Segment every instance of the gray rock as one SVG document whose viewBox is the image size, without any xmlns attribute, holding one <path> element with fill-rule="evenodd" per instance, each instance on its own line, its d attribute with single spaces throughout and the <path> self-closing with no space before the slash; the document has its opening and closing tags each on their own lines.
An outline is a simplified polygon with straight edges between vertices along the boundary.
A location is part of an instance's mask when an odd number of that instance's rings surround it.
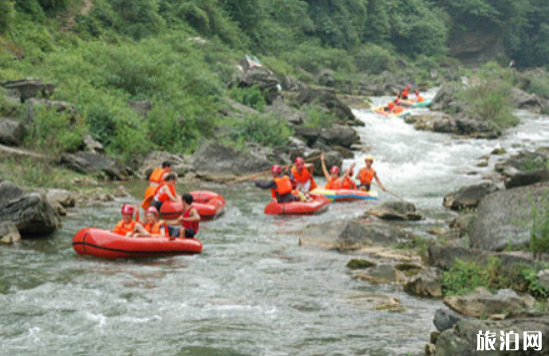
<svg viewBox="0 0 549 356">
<path fill-rule="evenodd" d="M 267 68 L 263 66 L 259 66 L 250 67 L 245 60 L 239 62 L 243 70 L 238 76 L 234 84 L 239 87 L 250 87 L 255 86 L 259 88 L 263 93 L 267 104 L 272 104 L 280 94 L 277 88 L 279 81 L 275 74 Z"/>
<path fill-rule="evenodd" d="M 5 181 L 0 184 L 0 196 L 5 197 L 9 197 L 9 199 L 3 199 L 0 203 L 0 221 L 10 221 L 14 223 L 22 236 L 46 235 L 61 227 L 61 222 L 56 212 L 44 194 L 33 192 L 26 193 L 10 182 Z M 19 192 L 18 196 L 15 192 Z"/>
<path fill-rule="evenodd" d="M 526 186 L 542 182 L 546 182 L 549 181 L 549 170 L 545 168 L 541 169 L 521 172 L 522 171 L 516 171 L 505 180 L 505 187 L 508 189 L 516 188 L 517 187 Z"/>
<path fill-rule="evenodd" d="M 13 244 L 18 242 L 21 240 L 21 236 L 16 226 L 13 222 L 9 221 L 0 222 L 0 244 Z"/>
<path fill-rule="evenodd" d="M 35 121 L 35 116 L 36 108 L 43 107 L 47 109 L 54 110 L 59 113 L 63 113 L 68 114 L 70 118 L 71 124 L 74 124 L 79 113 L 74 105 L 70 103 L 62 101 L 53 101 L 49 100 L 32 98 L 28 101 L 26 117 L 27 121 L 27 124 L 33 124 Z"/>
<path fill-rule="evenodd" d="M 84 144 L 87 151 L 95 152 L 100 154 L 104 154 L 106 153 L 104 148 L 102 144 L 94 139 L 91 135 L 88 134 L 84 139 Z"/>
<path fill-rule="evenodd" d="M 542 200 L 543 196 L 549 188 L 549 183 L 540 183 L 540 184 L 495 192 L 486 196 L 480 203 L 476 212 L 476 217 L 471 224 L 469 233 L 470 243 L 470 247 L 482 250 L 495 251 L 500 251 L 505 249 L 509 246 L 518 247 L 527 247 L 530 239 L 529 224 L 531 220 L 530 212 L 531 210 L 531 198 L 540 209 L 544 204 Z"/>
<path fill-rule="evenodd" d="M 539 272 L 537 275 L 539 282 L 542 286 L 548 290 L 549 290 L 549 270 L 546 269 Z"/>
<path fill-rule="evenodd" d="M 333 166 L 336 166 L 341 168 L 343 162 L 343 158 L 340 152 L 336 151 L 330 151 L 325 154 L 325 163 L 328 170 Z M 323 172 L 320 159 L 315 161 L 314 162 L 314 174 L 317 176 L 323 176 Z"/>
<path fill-rule="evenodd" d="M 334 89 L 322 87 L 311 86 L 306 88 L 301 89 L 296 99 L 296 103 L 300 106 L 307 104 L 318 104 L 323 106 L 331 112 L 341 121 L 347 121 L 356 122 L 357 120 L 351 109 L 338 98 Z"/>
<path fill-rule="evenodd" d="M 494 183 L 488 182 L 483 183 L 464 187 L 462 187 L 458 192 L 450 194 L 444 197 L 443 205 L 450 208 L 454 210 L 460 210 L 472 208 L 476 208 L 479 204 L 482 199 L 487 195 L 497 190 L 497 188 Z"/>
<path fill-rule="evenodd" d="M 365 216 L 375 216 L 383 220 L 405 220 L 414 221 L 421 220 L 421 214 L 418 213 L 414 204 L 409 202 L 393 201 L 395 202 L 387 202 L 380 206 L 375 207 L 366 211 Z"/>
<path fill-rule="evenodd" d="M 128 179 L 128 174 L 116 161 L 108 156 L 96 153 L 97 152 L 79 152 L 75 154 L 63 154 L 61 157 L 61 163 L 70 169 L 82 174 L 94 174 L 105 173 L 110 179 L 117 180 L 124 180 Z"/>
<path fill-rule="evenodd" d="M 537 95 L 528 93 L 523 90 L 519 89 L 520 88 L 512 87 L 510 94 L 510 102 L 515 106 L 521 109 L 526 109 L 533 110 L 537 112 L 541 109 L 541 100 Z"/>
<path fill-rule="evenodd" d="M 140 114 L 144 117 L 147 117 L 148 113 L 153 107 L 153 103 L 147 100 L 143 100 L 139 101 L 129 100 L 128 103 L 129 107 L 133 109 L 135 111 Z"/>
<path fill-rule="evenodd" d="M 465 319 L 466 317 L 459 314 L 449 309 L 437 309 L 436 313 L 435 311 L 434 322 L 433 320 L 435 326 L 439 332 L 443 332 L 449 329 L 453 328 L 454 325 L 461 320 Z"/>
<path fill-rule="evenodd" d="M 334 71 L 327 69 L 322 69 L 317 76 L 317 81 L 319 85 L 327 87 L 332 87 L 337 83 L 334 79 Z"/>
<path fill-rule="evenodd" d="M 464 315 L 476 318 L 487 317 L 492 315 L 503 314 L 525 310 L 526 306 L 522 299 L 514 296 L 494 295 L 485 293 L 479 294 L 475 293 L 464 296 L 449 296 L 444 298 L 444 304 L 445 304 L 454 311 Z"/>
<path fill-rule="evenodd" d="M 320 137 L 325 142 L 330 145 L 337 145 L 342 146 L 346 148 L 350 148 L 358 139 L 358 135 L 354 129 L 350 127 L 337 125 L 331 128 L 322 130 Z"/>
<path fill-rule="evenodd" d="M 50 202 L 57 203 L 66 208 L 70 207 L 74 207 L 76 203 L 76 195 L 72 192 L 67 190 L 57 189 L 48 189 L 46 193 L 46 197 Z"/>
<path fill-rule="evenodd" d="M 295 132 L 297 136 L 302 137 L 309 146 L 312 146 L 317 140 L 320 136 L 321 132 L 321 129 L 312 127 L 303 126 L 299 126 L 295 128 Z"/>
<path fill-rule="evenodd" d="M 3 87 L 11 91 L 16 91 L 22 102 L 24 102 L 28 99 L 32 98 L 41 97 L 47 98 L 53 94 L 55 87 L 54 83 L 45 83 L 35 78 L 27 78 L 19 80 L 8 81 L 1 83 Z"/>
<path fill-rule="evenodd" d="M 367 246 L 390 246 L 413 238 L 413 234 L 393 226 L 382 224 L 378 225 L 369 223 L 359 219 L 354 220 L 345 220 L 314 225 L 309 225 L 299 233 L 300 245 L 305 246 L 314 246 L 343 251 L 355 250 Z"/>
<path fill-rule="evenodd" d="M 197 172 L 203 172 L 211 174 L 225 174 L 242 175 L 269 170 L 271 165 L 266 156 L 260 156 L 250 152 L 240 151 L 217 142 L 210 141 L 204 143 L 195 153 L 193 157 L 192 164 L 194 168 Z"/>
<path fill-rule="evenodd" d="M 24 138 L 26 131 L 23 124 L 20 122 L 12 120 L 0 118 L 0 143 L 5 144 L 11 146 L 19 146 L 22 142 Z"/>
<path fill-rule="evenodd" d="M 523 356 L 546 355 L 547 351 L 546 345 L 549 343 L 549 314 L 543 313 L 514 313 L 506 317 L 505 320 L 477 320 L 471 319 L 458 321 L 454 328 L 446 330 L 438 337 L 436 347 L 436 356 L 466 356 L 485 355 L 502 356 L 514 354 Z M 478 351 L 477 336 L 480 330 L 493 332 L 496 336 L 495 351 Z M 519 351 L 500 351 L 500 341 L 499 337 L 501 332 L 505 334 L 513 331 L 519 335 Z M 542 336 L 541 343 L 543 348 L 541 352 L 530 349 L 526 351 L 523 350 L 524 341 L 523 334 L 526 331 L 536 331 L 541 332 Z"/>
<path fill-rule="evenodd" d="M 458 230 L 458 236 L 461 237 L 465 236 L 468 233 L 469 227 L 474 217 L 474 214 L 465 214 L 457 217 L 450 222 L 449 227 L 454 230 Z"/>
<path fill-rule="evenodd" d="M 445 133 L 458 133 L 458 128 L 456 122 L 451 118 L 447 117 L 444 117 L 433 120 L 432 124 L 433 130 L 434 132 Z"/>
<path fill-rule="evenodd" d="M 435 268 L 430 268 L 425 270 L 421 271 L 417 274 L 409 278 L 404 285 L 404 290 L 408 293 L 416 296 L 423 297 L 442 298 L 442 284 L 441 286 L 439 271 Z"/>
</svg>

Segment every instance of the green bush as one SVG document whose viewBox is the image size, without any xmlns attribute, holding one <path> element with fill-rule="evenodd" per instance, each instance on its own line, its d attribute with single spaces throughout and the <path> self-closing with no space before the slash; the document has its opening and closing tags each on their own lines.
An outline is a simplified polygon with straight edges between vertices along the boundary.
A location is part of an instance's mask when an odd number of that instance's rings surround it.
<svg viewBox="0 0 549 356">
<path fill-rule="evenodd" d="M 0 33 L 5 32 L 13 21 L 15 16 L 15 12 L 13 2 L 8 0 L 0 0 Z"/>
<path fill-rule="evenodd" d="M 390 51 L 385 48 L 375 44 L 367 44 L 355 53 L 354 57 L 356 66 L 360 71 L 364 71 L 370 74 L 379 74 L 385 70 L 394 71 L 397 69 L 394 55 Z"/>
<path fill-rule="evenodd" d="M 537 201 L 530 195 L 530 203 L 531 207 L 530 212 L 531 219 L 530 234 L 530 250 L 532 253 L 534 258 L 538 257 L 540 259 L 542 258 L 543 254 L 549 252 L 549 191 L 546 191 Z"/>
<path fill-rule="evenodd" d="M 83 119 L 79 116 L 74 116 L 68 113 L 58 112 L 54 109 L 49 109 L 45 107 L 34 107 L 34 122 L 28 127 L 30 135 L 26 139 L 28 145 L 53 154 L 59 154 L 65 152 L 74 152 L 83 146 L 83 140 L 86 130 Z"/>
<path fill-rule="evenodd" d="M 270 115 L 266 115 L 250 115 L 242 119 L 232 122 L 232 131 L 231 138 L 233 142 L 249 141 L 256 142 L 262 145 L 271 147 L 276 146 L 285 145 L 289 142 L 289 138 L 293 135 L 293 132 L 284 118 L 277 118 Z"/>
<path fill-rule="evenodd" d="M 322 128 L 328 128 L 332 127 L 336 119 L 332 113 L 326 111 L 320 110 L 318 107 L 313 106 L 306 108 L 307 117 L 303 125 L 309 127 Z"/>
<path fill-rule="evenodd" d="M 308 72 L 312 73 L 316 73 L 323 69 L 330 69 L 335 71 L 342 70 L 340 71 L 354 72 L 355 68 L 353 59 L 347 51 L 326 47 L 321 47 L 320 45 L 312 43 L 303 43 L 296 47 L 293 51 L 283 54 L 283 58 L 288 62 L 295 66 L 299 67 Z"/>
<path fill-rule="evenodd" d="M 542 74 L 538 73 L 530 79 L 530 83 L 527 89 L 528 92 L 535 94 L 545 99 L 549 99 L 549 75 L 545 72 Z"/>
<path fill-rule="evenodd" d="M 265 111 L 266 102 L 263 94 L 260 89 L 256 85 L 251 87 L 242 88 L 238 87 L 232 87 L 228 92 L 230 97 L 234 100 L 249 107 L 253 108 L 261 112 Z"/>
<path fill-rule="evenodd" d="M 9 158 L 5 160 L 0 160 L 0 178 L 14 182 L 22 186 L 32 188 L 41 187 L 65 189 L 69 190 L 75 188 L 71 178 L 77 175 L 70 171 L 56 167 L 50 162 L 28 158 Z"/>
<path fill-rule="evenodd" d="M 458 259 L 450 270 L 444 272 L 442 280 L 443 292 L 446 295 L 465 295 L 480 287 L 490 288 L 490 277 L 486 269 L 473 262 L 465 262 Z"/>
</svg>

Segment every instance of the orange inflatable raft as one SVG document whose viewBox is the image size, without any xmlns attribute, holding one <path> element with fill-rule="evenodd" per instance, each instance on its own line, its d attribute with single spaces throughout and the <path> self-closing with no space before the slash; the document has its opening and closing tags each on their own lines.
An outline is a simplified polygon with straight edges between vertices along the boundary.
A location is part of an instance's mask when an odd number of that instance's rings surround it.
<svg viewBox="0 0 549 356">
<path fill-rule="evenodd" d="M 214 192 L 208 191 L 196 191 L 188 193 L 193 196 L 193 202 L 192 206 L 196 209 L 202 220 L 213 220 L 223 214 L 226 202 L 222 196 Z M 168 201 L 162 205 L 160 211 L 163 219 L 170 220 L 176 220 L 182 213 L 182 204 L 178 202 Z"/>
<path fill-rule="evenodd" d="M 311 194 L 312 201 L 306 202 L 297 202 L 279 203 L 275 201 L 272 201 L 266 206 L 264 211 L 266 215 L 308 215 L 319 214 L 326 211 L 330 203 L 329 199 L 321 195 Z"/>
<path fill-rule="evenodd" d="M 94 228 L 87 228 L 79 231 L 73 238 L 73 249 L 80 255 L 88 255 L 110 259 L 125 258 L 133 258 L 156 257 L 201 253 L 203 247 L 201 242 L 196 239 L 179 239 L 171 240 L 167 238 L 160 237 L 156 238 L 131 238 L 116 234 L 110 231 Z"/>
</svg>

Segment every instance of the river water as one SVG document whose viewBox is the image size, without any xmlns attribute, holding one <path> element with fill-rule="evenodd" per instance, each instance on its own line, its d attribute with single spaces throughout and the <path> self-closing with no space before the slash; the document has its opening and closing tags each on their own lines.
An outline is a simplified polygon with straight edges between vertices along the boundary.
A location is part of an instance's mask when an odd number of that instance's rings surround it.
<svg viewBox="0 0 549 356">
<path fill-rule="evenodd" d="M 203 255 L 174 257 L 139 261 L 108 261 L 77 256 L 71 247 L 71 238 L 80 228 L 89 226 L 112 227 L 119 219 L 119 206 L 126 202 L 138 203 L 136 198 L 72 210 L 64 222 L 64 228 L 47 239 L 25 241 L 17 246 L 0 248 L 0 355 L 197 355 L 201 356 L 262 355 L 392 355 L 421 354 L 432 327 L 432 317 L 442 302 L 408 297 L 399 287 L 392 285 L 375 286 L 352 278 L 344 265 L 352 256 L 320 249 L 300 247 L 295 232 L 308 224 L 358 216 L 365 210 L 365 203 L 332 205 L 329 211 L 321 216 L 285 219 L 265 216 L 262 211 L 270 196 L 246 184 L 232 188 L 203 184 L 199 186 L 179 186 L 177 190 L 210 189 L 223 194 L 228 202 L 226 214 L 219 220 L 202 224 L 200 237 L 205 246 Z M 493 168 L 477 168 L 478 159 L 496 147 L 504 147 L 511 152 L 521 147 L 535 147 L 549 143 L 549 120 L 521 112 L 523 123 L 498 141 L 454 139 L 448 135 L 416 131 L 400 119 L 379 117 L 365 111 L 356 111 L 357 116 L 367 124 L 359 130 L 363 142 L 376 157 L 375 166 L 386 187 L 414 202 L 428 217 L 417 229 L 438 224 L 438 219 L 448 214 L 441 206 L 443 195 L 463 185 L 481 181 Z M 362 297 L 372 294 L 398 297 L 406 311 L 399 313 L 375 310 Z M 139 198 L 144 185 L 129 188 Z M 388 98 L 374 98 L 375 103 L 385 103 Z M 357 153 L 356 162 L 362 162 L 362 153 Z"/>
</svg>

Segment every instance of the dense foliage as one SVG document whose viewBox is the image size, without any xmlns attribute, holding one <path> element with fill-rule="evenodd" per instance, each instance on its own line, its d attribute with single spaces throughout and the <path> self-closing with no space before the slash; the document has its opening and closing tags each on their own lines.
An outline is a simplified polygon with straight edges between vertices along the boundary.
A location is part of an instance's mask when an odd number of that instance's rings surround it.
<svg viewBox="0 0 549 356">
<path fill-rule="evenodd" d="M 321 70 L 332 69 L 340 82 L 378 75 L 385 71 L 401 71 L 420 80 L 429 80 L 429 71 L 447 63 L 448 41 L 455 31 L 489 27 L 503 33 L 508 54 L 515 57 L 520 66 L 544 64 L 549 57 L 549 5 L 542 0 L 208 0 L 0 0 L 0 80 L 36 77 L 56 83 L 55 99 L 68 101 L 76 105 L 85 121 L 86 129 L 110 151 L 128 158 L 157 148 L 177 152 L 194 151 L 204 136 L 212 136 L 219 125 L 218 109 L 224 105 L 228 96 L 261 111 L 264 104 L 255 91 L 228 91 L 227 85 L 234 73 L 236 61 L 246 53 L 256 55 L 277 74 L 294 76 L 303 81 L 312 81 Z M 153 108 L 146 117 L 130 108 L 129 101 L 150 101 Z M 529 90 L 539 92 L 547 91 L 546 80 L 532 81 Z M 320 125 L 329 118 L 313 115 L 308 125 Z M 493 101 L 505 105 L 500 94 L 494 93 Z M 505 115 L 489 112 L 507 125 Z M 70 144 L 61 143 L 58 149 L 71 149 Z M 480 102 L 475 108 L 478 112 L 486 111 Z M 257 141 L 285 141 L 270 137 Z M 285 136 L 286 130 L 281 127 L 276 131 Z"/>
</svg>

